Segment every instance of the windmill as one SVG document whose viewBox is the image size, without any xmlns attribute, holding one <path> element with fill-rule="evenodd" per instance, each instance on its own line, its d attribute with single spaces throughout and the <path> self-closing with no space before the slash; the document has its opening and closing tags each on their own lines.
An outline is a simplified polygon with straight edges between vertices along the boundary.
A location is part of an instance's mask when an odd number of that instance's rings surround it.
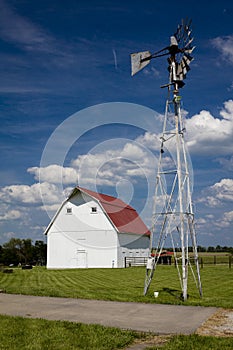
<svg viewBox="0 0 233 350">
<path fill-rule="evenodd" d="M 173 252 L 182 291 L 182 297 L 185 301 L 188 296 L 188 274 L 190 270 L 194 278 L 195 283 L 201 297 L 202 295 L 202 290 L 198 257 L 193 207 L 191 195 L 192 189 L 190 169 L 184 138 L 185 129 L 183 121 L 181 106 L 181 97 L 178 91 L 185 85 L 183 81 L 186 77 L 187 72 L 190 70 L 190 64 L 193 59 L 191 55 L 195 47 L 191 45 L 193 41 L 191 26 L 191 20 L 183 20 L 172 37 L 170 37 L 170 45 L 152 54 L 148 51 L 138 52 L 131 55 L 131 72 L 132 76 L 148 65 L 152 59 L 161 57 L 168 56 L 169 83 L 160 87 L 167 87 L 168 93 L 166 104 L 162 134 L 160 138 L 161 142 L 157 174 L 155 184 L 155 193 L 152 217 L 150 248 L 153 253 L 148 260 L 147 265 L 144 292 L 145 296 L 147 293 L 164 248 L 165 241 L 169 238 L 173 248 Z M 168 160 L 167 153 L 172 154 L 173 162 L 173 166 Z"/>
</svg>

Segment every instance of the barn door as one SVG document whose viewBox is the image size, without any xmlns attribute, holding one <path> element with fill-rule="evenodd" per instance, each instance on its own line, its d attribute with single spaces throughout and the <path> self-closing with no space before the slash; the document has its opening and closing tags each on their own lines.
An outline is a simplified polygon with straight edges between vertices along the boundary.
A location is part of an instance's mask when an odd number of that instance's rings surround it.
<svg viewBox="0 0 233 350">
<path fill-rule="evenodd" d="M 85 268 L 89 267 L 87 265 L 87 252 L 84 250 L 77 250 L 77 267 L 80 268 Z"/>
</svg>

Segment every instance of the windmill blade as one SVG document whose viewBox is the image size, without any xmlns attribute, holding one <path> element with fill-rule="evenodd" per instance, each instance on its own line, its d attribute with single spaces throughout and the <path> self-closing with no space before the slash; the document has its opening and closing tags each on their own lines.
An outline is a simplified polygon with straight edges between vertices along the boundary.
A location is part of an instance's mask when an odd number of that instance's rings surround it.
<svg viewBox="0 0 233 350">
<path fill-rule="evenodd" d="M 149 51 L 143 51 L 145 52 L 140 52 L 131 54 L 131 76 L 135 75 L 135 74 L 141 70 L 150 63 L 150 59 L 152 55 L 151 54 Z"/>
<path fill-rule="evenodd" d="M 179 63 L 178 65 L 177 63 L 176 73 L 179 77 L 180 74 L 183 74 L 183 69 L 181 63 Z"/>
<path fill-rule="evenodd" d="M 192 32 L 190 31 L 189 33 L 191 34 L 186 33 L 186 36 L 184 36 L 184 40 L 183 41 L 185 44 L 191 40 L 193 40 L 193 38 L 191 38 L 191 36 Z"/>
<path fill-rule="evenodd" d="M 177 39 L 178 39 L 180 31 L 182 26 L 180 25 L 178 25 L 177 30 L 174 34 L 174 35 L 176 38 Z"/>
<path fill-rule="evenodd" d="M 193 42 L 194 38 L 194 37 L 190 39 L 185 45 L 185 47 L 187 47 Z"/>
<path fill-rule="evenodd" d="M 183 58 L 180 64 L 182 69 L 183 74 L 185 74 L 185 76 L 190 69 L 189 65 L 185 62 L 184 58 Z"/>
<path fill-rule="evenodd" d="M 186 49 L 183 49 L 183 52 L 189 54 L 191 54 L 196 47 L 194 46 Z"/>
<path fill-rule="evenodd" d="M 193 60 L 193 57 L 189 55 L 188 56 L 185 52 L 184 55 L 182 59 L 182 61 L 184 61 L 187 66 L 188 64 L 188 67 Z"/>
<path fill-rule="evenodd" d="M 186 74 L 181 73 L 181 74 L 178 75 L 180 81 L 184 81 L 182 80 L 186 79 Z"/>
<path fill-rule="evenodd" d="M 186 76 L 188 69 L 184 62 L 180 62 L 182 63 L 177 64 L 176 73 L 177 77 L 179 77 L 179 80 L 183 80 L 187 77 Z"/>
<path fill-rule="evenodd" d="M 182 19 L 181 23 L 182 24 L 178 25 L 177 30 L 174 35 L 179 43 L 183 41 L 184 43 L 188 41 L 191 35 L 192 31 L 190 27 L 192 22 L 191 20 L 186 19 Z"/>
</svg>

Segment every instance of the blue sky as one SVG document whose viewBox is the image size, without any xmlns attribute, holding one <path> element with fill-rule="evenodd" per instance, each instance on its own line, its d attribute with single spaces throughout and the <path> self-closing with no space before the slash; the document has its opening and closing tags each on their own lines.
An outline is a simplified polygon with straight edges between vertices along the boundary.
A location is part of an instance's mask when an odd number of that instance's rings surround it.
<svg viewBox="0 0 233 350">
<path fill-rule="evenodd" d="M 233 246 L 233 97 L 233 6 L 230 0 L 208 2 L 186 1 L 104 1 L 76 0 L 58 1 L 0 0 L 0 74 L 1 161 L 0 206 L 0 245 L 12 237 L 44 239 L 43 232 L 55 210 L 73 187 L 78 183 L 84 187 L 101 191 L 110 195 L 117 195 L 135 207 L 149 226 L 150 224 L 150 210 L 157 160 L 158 144 L 153 136 L 161 131 L 161 116 L 164 112 L 167 92 L 159 87 L 168 82 L 167 59 L 154 60 L 145 69 L 132 78 L 130 72 L 130 53 L 148 50 L 154 52 L 168 45 L 170 36 L 174 33 L 182 18 L 191 17 L 195 48 L 193 55 L 194 59 L 181 93 L 183 106 L 186 116 L 186 140 L 192 164 L 194 179 L 193 201 L 195 209 L 198 244 L 206 246 L 214 245 Z"/>
</svg>

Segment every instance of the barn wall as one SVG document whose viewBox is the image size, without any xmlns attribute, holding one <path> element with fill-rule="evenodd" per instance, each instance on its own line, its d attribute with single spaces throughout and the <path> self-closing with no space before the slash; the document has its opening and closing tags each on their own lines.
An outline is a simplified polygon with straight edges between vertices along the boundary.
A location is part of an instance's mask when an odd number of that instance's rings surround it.
<svg viewBox="0 0 233 350">
<path fill-rule="evenodd" d="M 83 199 L 83 196 L 77 196 L 70 201 L 66 202 L 50 229 L 47 236 L 48 252 L 47 267 L 52 268 L 104 267 L 117 267 L 117 235 L 115 231 L 99 205 L 88 197 Z M 96 212 L 92 213 L 92 208 L 96 208 Z"/>
<path fill-rule="evenodd" d="M 78 268 L 105 267 L 107 268 L 116 267 L 117 258 L 116 239 L 116 235 L 114 231 L 96 231 L 94 232 L 50 232 L 48 236 L 48 250 L 49 248 L 47 266 L 49 268 Z M 92 243 L 96 240 L 92 237 L 98 235 L 99 239 L 98 246 Z"/>
<path fill-rule="evenodd" d="M 47 234 L 47 245 L 48 249 L 47 260 L 47 268 L 101 268 L 124 267 L 124 258 L 132 256 L 149 256 L 149 238 L 141 235 L 117 233 L 115 229 L 97 202 L 87 195 L 79 193 L 64 204 L 49 230 Z M 92 208 L 95 208 L 94 213 Z"/>
<path fill-rule="evenodd" d="M 118 243 L 119 241 L 118 247 L 119 245 L 118 252 L 118 267 L 124 267 L 125 263 L 125 257 L 148 257 L 150 252 L 149 247 L 149 237 L 144 235 L 127 234 L 125 233 L 123 234 L 118 234 Z"/>
<path fill-rule="evenodd" d="M 124 233 L 125 234 L 120 234 L 118 235 L 119 243 L 120 246 L 130 249 L 137 249 L 142 248 L 140 249 L 145 249 L 149 248 L 149 236 Z"/>
</svg>

